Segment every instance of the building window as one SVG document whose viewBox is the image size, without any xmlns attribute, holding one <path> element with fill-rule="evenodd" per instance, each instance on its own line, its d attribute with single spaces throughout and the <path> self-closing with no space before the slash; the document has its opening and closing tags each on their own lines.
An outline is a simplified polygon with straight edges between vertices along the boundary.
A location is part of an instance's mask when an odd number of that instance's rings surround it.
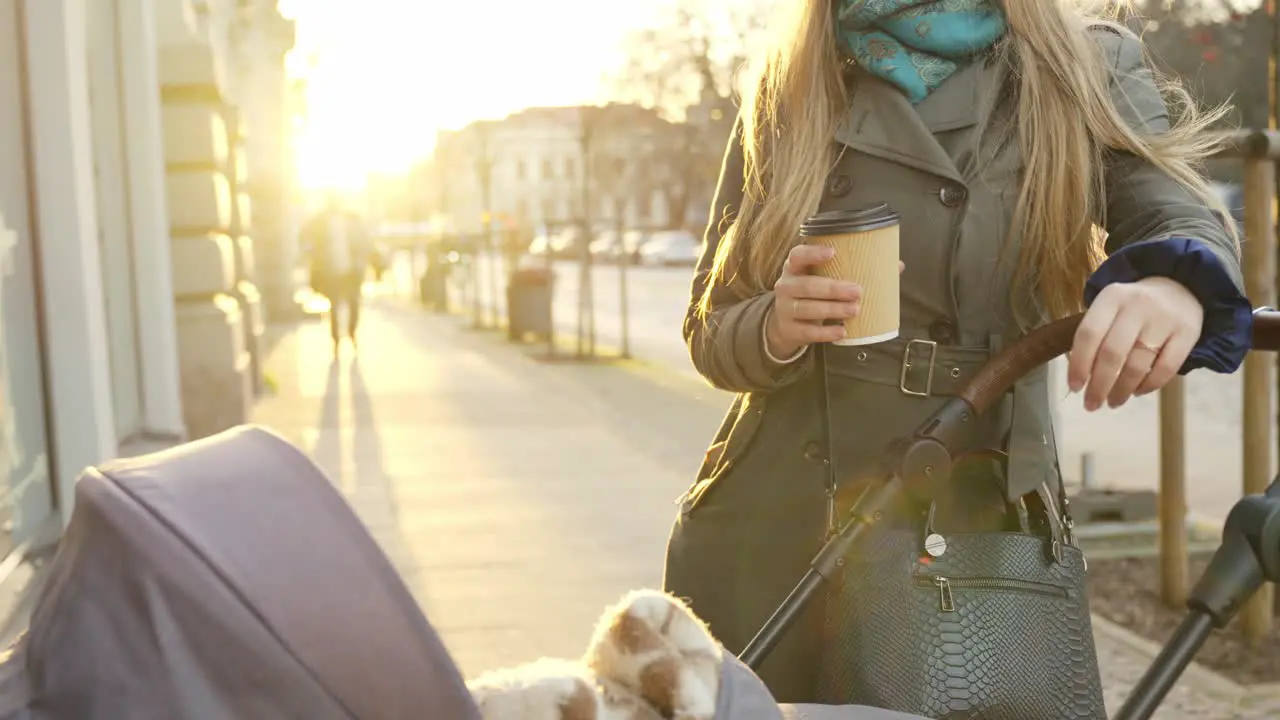
<svg viewBox="0 0 1280 720">
<path fill-rule="evenodd" d="M 564 171 L 564 177 L 570 179 L 574 178 L 576 169 L 576 165 L 572 157 L 565 158 L 563 167 Z"/>
<path fill-rule="evenodd" d="M 553 179 L 555 175 L 553 165 L 550 159 L 544 159 L 542 163 L 542 178 L 545 180 Z"/>
<path fill-rule="evenodd" d="M 515 162 L 515 176 L 517 180 L 522 181 L 525 179 L 526 169 L 524 160 L 518 158 Z"/>
</svg>

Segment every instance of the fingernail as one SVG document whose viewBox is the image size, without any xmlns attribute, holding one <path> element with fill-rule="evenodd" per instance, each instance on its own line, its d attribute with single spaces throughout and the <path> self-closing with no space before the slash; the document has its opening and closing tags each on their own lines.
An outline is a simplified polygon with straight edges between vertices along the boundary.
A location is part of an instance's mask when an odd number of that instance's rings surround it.
<svg viewBox="0 0 1280 720">
<path fill-rule="evenodd" d="M 848 303 L 845 308 L 846 315 L 851 318 L 857 316 L 860 311 L 860 303 Z"/>
<path fill-rule="evenodd" d="M 1069 392 L 1073 394 L 1078 393 L 1081 389 L 1083 383 L 1081 381 L 1073 379 L 1069 379 L 1068 386 Z"/>
</svg>

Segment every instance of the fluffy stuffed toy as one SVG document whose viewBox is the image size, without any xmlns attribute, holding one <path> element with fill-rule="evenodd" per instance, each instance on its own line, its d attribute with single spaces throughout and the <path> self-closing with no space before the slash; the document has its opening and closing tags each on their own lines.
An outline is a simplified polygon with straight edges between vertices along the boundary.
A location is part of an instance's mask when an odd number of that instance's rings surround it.
<svg viewBox="0 0 1280 720">
<path fill-rule="evenodd" d="M 709 720 L 715 715 L 723 651 L 705 626 L 681 600 L 657 591 L 643 590 L 630 593 L 601 617 L 585 655 L 577 661 L 543 659 L 520 667 L 488 673 L 467 684 L 485 720 Z"/>
</svg>

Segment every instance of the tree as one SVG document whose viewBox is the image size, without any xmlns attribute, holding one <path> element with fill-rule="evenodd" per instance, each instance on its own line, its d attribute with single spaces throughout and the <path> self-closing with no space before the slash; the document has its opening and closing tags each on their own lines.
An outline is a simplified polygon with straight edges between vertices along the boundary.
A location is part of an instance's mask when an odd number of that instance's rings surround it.
<svg viewBox="0 0 1280 720">
<path fill-rule="evenodd" d="M 656 108 L 668 119 L 682 119 L 687 108 L 700 102 L 707 95 L 725 98 L 734 97 L 738 74 L 761 37 L 774 0 L 750 0 L 712 6 L 705 0 L 674 0 L 658 24 L 633 31 L 624 42 L 626 58 L 616 74 L 610 80 L 610 93 L 616 100 Z"/>
<path fill-rule="evenodd" d="M 1158 69 L 1178 77 L 1202 106 L 1213 107 L 1225 104 L 1234 108 L 1227 122 L 1233 126 L 1265 127 L 1268 119 L 1268 78 L 1267 59 L 1270 55 L 1271 25 L 1264 8 L 1244 0 L 1146 0 L 1129 19 L 1130 25 L 1142 33 L 1146 47 Z"/>
<path fill-rule="evenodd" d="M 777 0 L 747 0 L 729 3 L 713 3 L 706 0 L 673 0 L 657 24 L 634 31 L 624 42 L 626 59 L 609 80 L 608 93 L 614 100 L 653 109 L 672 123 L 662 137 L 656 138 L 646 162 L 648 174 L 660 183 L 673 227 L 684 227 L 709 200 L 735 110 L 739 74 L 762 37 L 768 15 Z"/>
</svg>

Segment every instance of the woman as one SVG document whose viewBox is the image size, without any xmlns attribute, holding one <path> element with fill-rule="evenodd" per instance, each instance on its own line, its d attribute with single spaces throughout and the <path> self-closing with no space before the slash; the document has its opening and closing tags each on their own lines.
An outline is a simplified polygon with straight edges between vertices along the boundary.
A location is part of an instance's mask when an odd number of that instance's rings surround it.
<svg viewBox="0 0 1280 720">
<path fill-rule="evenodd" d="M 843 329 L 822 322 L 857 314 L 861 289 L 809 274 L 830 255 L 797 242 L 797 229 L 810 213 L 888 202 L 901 217 L 901 332 L 899 340 L 865 347 L 831 347 L 828 352 L 836 463 L 845 486 L 871 475 L 886 443 L 911 431 L 964 384 L 999 345 L 1054 317 L 1088 309 L 1071 351 L 1067 381 L 1090 411 L 1157 390 L 1180 373 L 1201 367 L 1232 373 L 1247 350 L 1251 308 L 1242 294 L 1237 240 L 1195 165 L 1213 150 L 1203 132 L 1222 112 L 1199 114 L 1177 87 L 1158 87 L 1136 37 L 1116 24 L 1090 21 L 1064 0 L 790 0 L 795 16 L 748 97 L 729 144 L 684 330 L 695 366 L 715 387 L 739 393 L 675 522 L 668 550 L 665 587 L 688 600 L 730 650 L 740 651 L 806 570 L 827 528 L 817 389 L 809 344 L 840 339 Z M 1012 499 L 1057 479 L 1045 372 L 1021 381 L 1005 409 L 972 428 L 970 445 L 1010 451 L 1006 491 Z M 768 658 L 761 673 L 781 701 L 813 700 L 819 614 L 814 610 Z"/>
</svg>

